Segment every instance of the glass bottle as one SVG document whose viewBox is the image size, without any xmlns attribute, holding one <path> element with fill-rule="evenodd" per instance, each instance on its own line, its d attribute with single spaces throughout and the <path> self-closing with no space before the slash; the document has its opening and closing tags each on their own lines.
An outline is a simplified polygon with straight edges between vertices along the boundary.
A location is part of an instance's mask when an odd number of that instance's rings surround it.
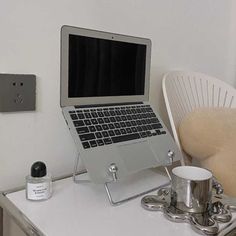
<svg viewBox="0 0 236 236">
<path fill-rule="evenodd" d="M 49 199 L 52 195 L 52 179 L 50 174 L 47 174 L 47 169 L 45 163 L 39 161 L 32 164 L 31 169 L 31 174 L 27 176 L 26 177 L 26 197 L 28 200 L 35 201 L 41 201 Z"/>
</svg>

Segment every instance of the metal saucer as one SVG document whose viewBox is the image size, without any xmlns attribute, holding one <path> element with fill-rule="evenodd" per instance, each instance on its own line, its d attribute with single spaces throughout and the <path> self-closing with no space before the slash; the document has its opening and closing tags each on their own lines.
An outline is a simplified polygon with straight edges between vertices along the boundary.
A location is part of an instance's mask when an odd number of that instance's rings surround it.
<svg viewBox="0 0 236 236">
<path fill-rule="evenodd" d="M 212 203 L 207 212 L 201 213 L 195 213 L 185 212 L 180 210 L 176 208 L 171 205 L 171 188 L 161 188 L 157 193 L 157 195 L 148 195 L 142 198 L 141 203 L 142 207 L 147 210 L 152 211 L 162 211 L 167 219 L 174 222 L 188 222 L 192 227 L 192 229 L 204 235 L 216 235 L 219 231 L 219 223 L 226 223 L 231 221 L 232 217 L 231 212 L 236 211 L 236 205 L 232 204 L 222 195 L 217 194 L 213 194 Z"/>
</svg>

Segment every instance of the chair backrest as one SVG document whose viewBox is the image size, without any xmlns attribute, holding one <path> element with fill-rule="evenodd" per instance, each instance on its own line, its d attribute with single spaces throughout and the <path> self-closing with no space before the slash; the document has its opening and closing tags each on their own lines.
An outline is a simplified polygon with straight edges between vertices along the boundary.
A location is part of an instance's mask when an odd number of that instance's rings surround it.
<svg viewBox="0 0 236 236">
<path fill-rule="evenodd" d="M 178 135 L 178 128 L 180 123 L 185 116 L 190 112 L 196 108 L 201 107 L 236 107 L 236 90 L 232 87 L 224 82 L 215 78 L 201 73 L 184 71 L 171 71 L 163 76 L 162 85 L 163 93 L 166 106 L 174 138 L 176 142 L 181 150 L 181 147 Z"/>
</svg>

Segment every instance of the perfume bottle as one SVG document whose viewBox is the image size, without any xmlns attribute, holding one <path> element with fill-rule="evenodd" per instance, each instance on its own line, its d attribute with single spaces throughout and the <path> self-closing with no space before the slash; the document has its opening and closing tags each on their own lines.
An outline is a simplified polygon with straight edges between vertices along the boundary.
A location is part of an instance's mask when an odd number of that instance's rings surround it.
<svg viewBox="0 0 236 236">
<path fill-rule="evenodd" d="M 47 174 L 47 169 L 45 163 L 39 161 L 32 164 L 31 169 L 31 174 L 27 176 L 26 177 L 26 197 L 28 200 L 37 201 L 41 201 L 46 200 L 50 198 L 52 194 L 52 179 L 50 174 Z"/>
</svg>

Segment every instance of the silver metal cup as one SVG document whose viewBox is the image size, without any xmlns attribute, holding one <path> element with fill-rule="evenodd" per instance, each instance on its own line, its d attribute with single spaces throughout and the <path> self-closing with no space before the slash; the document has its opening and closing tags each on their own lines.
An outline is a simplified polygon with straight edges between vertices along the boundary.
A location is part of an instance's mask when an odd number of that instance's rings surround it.
<svg viewBox="0 0 236 236">
<path fill-rule="evenodd" d="M 182 166 L 178 167 L 175 167 L 172 171 L 171 198 L 171 205 L 180 210 L 185 212 L 200 213 L 206 212 L 210 209 L 212 201 L 212 181 L 213 177 L 210 171 L 202 168 L 191 166 Z"/>
</svg>

